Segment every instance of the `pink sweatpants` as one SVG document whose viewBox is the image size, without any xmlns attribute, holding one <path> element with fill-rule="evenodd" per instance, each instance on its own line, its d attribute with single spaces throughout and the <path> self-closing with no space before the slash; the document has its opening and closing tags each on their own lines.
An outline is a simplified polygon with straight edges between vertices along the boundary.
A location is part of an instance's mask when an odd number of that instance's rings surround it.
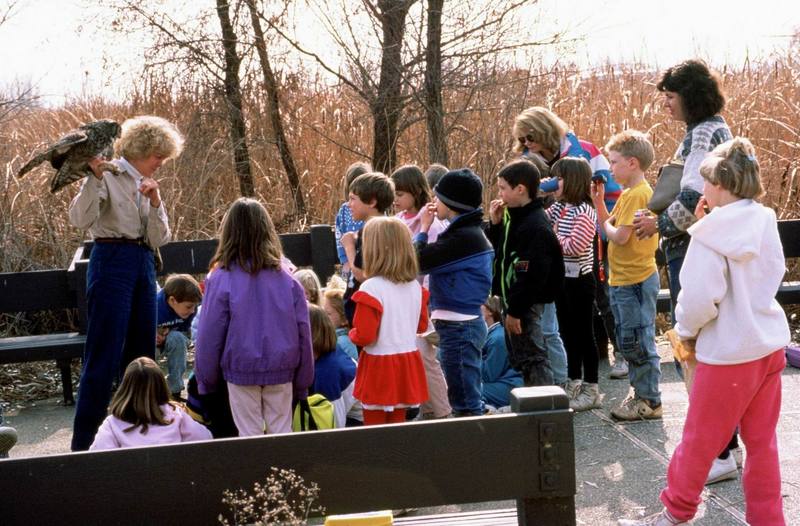
<svg viewBox="0 0 800 526">
<path fill-rule="evenodd" d="M 438 349 L 421 336 L 417 336 L 416 343 L 422 357 L 428 388 L 429 399 L 421 405 L 420 412 L 424 414 L 432 413 L 435 418 L 442 418 L 452 414 L 452 409 L 450 405 L 447 393 L 447 385 L 437 354 Z"/>
<path fill-rule="evenodd" d="M 712 462 L 724 448 L 738 424 L 747 453 L 742 479 L 746 508 L 746 520 L 752 526 L 785 526 L 782 504 L 781 487 L 776 430 L 781 404 L 781 374 L 785 366 L 785 355 L 782 349 L 756 361 L 734 365 L 711 365 L 698 363 L 689 401 L 689 407 L 681 441 L 671 459 L 667 474 L 667 487 L 661 492 L 661 500 L 670 513 L 677 519 L 688 522 L 694 516 L 701 501 L 700 497 Z"/>
<path fill-rule="evenodd" d="M 283 384 L 258 386 L 244 386 L 228 383 L 229 401 L 234 422 L 239 432 L 239 436 L 254 436 L 268 434 L 290 433 L 292 429 L 292 399 L 293 393 L 292 382 Z"/>
</svg>

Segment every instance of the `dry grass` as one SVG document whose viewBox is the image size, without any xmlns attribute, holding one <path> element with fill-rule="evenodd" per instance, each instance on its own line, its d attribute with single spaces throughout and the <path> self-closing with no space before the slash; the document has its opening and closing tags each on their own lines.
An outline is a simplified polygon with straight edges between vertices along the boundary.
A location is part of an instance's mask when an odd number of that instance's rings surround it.
<svg viewBox="0 0 800 526">
<path fill-rule="evenodd" d="M 183 88 L 150 79 L 124 104 L 111 104 L 99 99 L 77 101 L 61 108 L 29 110 L 0 125 L 0 247 L 0 272 L 66 266 L 83 235 L 67 223 L 67 207 L 77 190 L 77 184 L 52 197 L 46 187 L 51 170 L 44 166 L 18 181 L 13 175 L 36 147 L 87 120 L 105 117 L 121 120 L 136 114 L 154 113 L 175 121 L 188 137 L 184 155 L 160 171 L 161 186 L 176 239 L 213 237 L 227 205 L 237 196 L 238 186 L 233 170 L 224 105 L 219 98 L 192 87 Z M 449 118 L 451 166 L 470 166 L 489 183 L 499 166 L 512 156 L 510 129 L 515 114 L 533 104 L 550 106 L 584 138 L 602 146 L 613 133 L 629 127 L 650 132 L 657 154 L 657 166 L 670 158 L 683 134 L 683 124 L 667 120 L 654 87 L 659 73 L 639 66 L 605 66 L 587 75 L 565 67 L 534 76 L 521 72 L 491 73 L 480 79 L 464 79 L 464 88 L 446 93 L 446 103 L 450 110 L 460 110 L 472 84 L 484 86 L 473 93 L 467 110 Z M 273 144 L 261 90 L 256 84 L 246 89 L 246 113 L 256 189 L 282 231 L 298 230 L 314 223 L 331 223 L 342 200 L 340 181 L 346 167 L 371 151 L 371 122 L 366 107 L 349 92 L 323 87 L 319 82 L 294 76 L 284 80 L 282 101 L 288 137 L 301 175 L 309 216 L 297 220 L 292 213 L 292 198 Z M 784 218 L 798 217 L 800 121 L 800 61 L 791 54 L 772 62 L 725 69 L 722 74 L 729 101 L 724 114 L 735 133 L 749 137 L 758 149 L 767 192 L 764 201 Z M 399 144 L 399 161 L 427 164 L 424 121 L 408 127 Z M 495 190 L 487 184 L 486 199 Z"/>
</svg>

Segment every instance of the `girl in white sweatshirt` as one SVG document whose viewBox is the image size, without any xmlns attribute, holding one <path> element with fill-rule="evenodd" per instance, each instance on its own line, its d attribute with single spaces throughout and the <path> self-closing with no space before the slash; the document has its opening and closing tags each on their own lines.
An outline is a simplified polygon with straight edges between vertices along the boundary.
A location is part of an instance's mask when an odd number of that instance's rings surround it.
<svg viewBox="0 0 800 526">
<path fill-rule="evenodd" d="M 784 525 L 776 432 L 781 403 L 781 374 L 785 365 L 784 346 L 791 340 L 785 313 L 774 298 L 785 273 L 785 262 L 774 211 L 752 200 L 763 192 L 753 146 L 747 139 L 735 138 L 715 148 L 701 166 L 705 192 L 694 213 L 701 219 L 688 230 L 691 240 L 680 275 L 681 289 L 676 310 L 676 331 L 685 344 L 696 349 L 697 368 L 682 438 L 672 457 L 667 473 L 667 487 L 660 493 L 665 510 L 642 521 L 619 521 L 626 525 L 647 524 L 661 525 L 684 524 L 695 515 L 710 466 L 738 425 L 747 450 L 742 480 L 745 497 L 747 522 L 751 525 Z"/>
</svg>

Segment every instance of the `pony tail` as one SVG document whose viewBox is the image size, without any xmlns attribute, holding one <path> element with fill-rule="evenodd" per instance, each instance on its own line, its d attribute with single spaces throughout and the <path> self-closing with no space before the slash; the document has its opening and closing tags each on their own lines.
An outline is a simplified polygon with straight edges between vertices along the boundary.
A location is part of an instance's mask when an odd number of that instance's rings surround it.
<svg viewBox="0 0 800 526">
<path fill-rule="evenodd" d="M 329 279 L 326 284 L 325 288 L 328 290 L 337 290 L 346 291 L 346 284 L 344 280 L 338 275 L 334 274 Z"/>
</svg>

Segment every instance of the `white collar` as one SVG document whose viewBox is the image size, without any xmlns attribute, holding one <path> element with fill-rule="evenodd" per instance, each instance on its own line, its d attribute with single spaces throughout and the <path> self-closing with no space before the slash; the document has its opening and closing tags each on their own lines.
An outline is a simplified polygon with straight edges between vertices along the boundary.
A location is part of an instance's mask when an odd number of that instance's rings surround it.
<svg viewBox="0 0 800 526">
<path fill-rule="evenodd" d="M 118 162 L 124 170 L 130 174 L 137 182 L 141 181 L 144 177 L 138 171 L 128 160 L 123 157 L 118 158 Z"/>
</svg>

